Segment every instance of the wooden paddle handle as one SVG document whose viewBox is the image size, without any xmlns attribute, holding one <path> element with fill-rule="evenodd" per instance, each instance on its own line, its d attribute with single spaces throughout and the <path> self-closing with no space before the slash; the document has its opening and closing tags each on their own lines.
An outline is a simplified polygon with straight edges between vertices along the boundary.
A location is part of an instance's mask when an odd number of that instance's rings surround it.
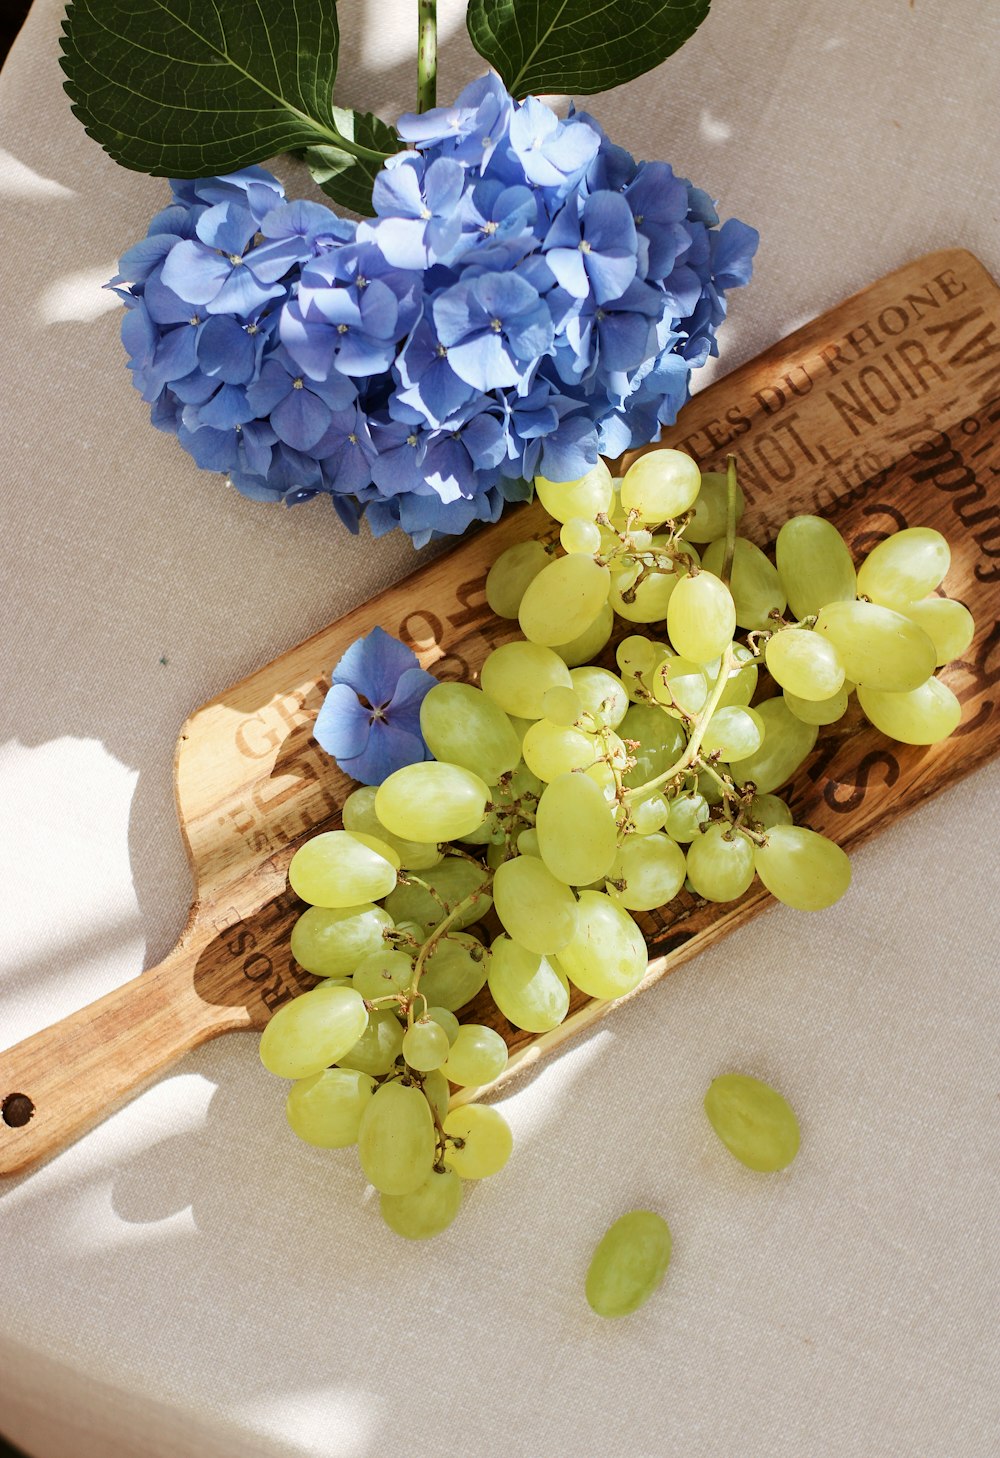
<svg viewBox="0 0 1000 1458">
<path fill-rule="evenodd" d="M 87 1006 L 0 1053 L 0 1176 L 14 1174 L 57 1151 L 108 1113 L 110 1107 L 199 1044 L 236 1026 L 249 1025 L 245 1008 L 212 1006 L 197 995 L 192 984 L 195 963 L 203 947 L 182 941 L 163 962 Z"/>
</svg>

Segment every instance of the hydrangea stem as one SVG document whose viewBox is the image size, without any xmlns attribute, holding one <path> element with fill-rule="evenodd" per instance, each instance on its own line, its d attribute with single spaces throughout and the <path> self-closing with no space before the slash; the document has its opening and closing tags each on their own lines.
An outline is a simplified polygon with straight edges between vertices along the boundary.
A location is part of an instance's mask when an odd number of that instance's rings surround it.
<svg viewBox="0 0 1000 1458">
<path fill-rule="evenodd" d="M 417 102 L 417 109 L 420 114 L 436 106 L 437 50 L 437 0 L 418 0 Z"/>
</svg>

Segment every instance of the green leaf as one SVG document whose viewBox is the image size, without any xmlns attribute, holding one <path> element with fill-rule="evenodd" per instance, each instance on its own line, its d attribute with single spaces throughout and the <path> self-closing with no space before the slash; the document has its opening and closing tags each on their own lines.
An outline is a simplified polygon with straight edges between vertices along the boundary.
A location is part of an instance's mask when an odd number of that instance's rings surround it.
<svg viewBox="0 0 1000 1458">
<path fill-rule="evenodd" d="M 343 206 L 363 215 L 371 213 L 371 198 L 373 183 L 381 163 L 371 158 L 360 158 L 332 145 L 309 147 L 302 156 L 322 190 Z M 334 108 L 335 121 L 342 136 L 379 153 L 391 153 L 399 150 L 402 144 L 393 129 L 371 114 Z"/>
<path fill-rule="evenodd" d="M 608 0 L 595 4 L 593 0 L 470 0 L 467 15 L 468 32 L 477 51 L 496 69 L 511 93 L 520 99 L 529 94 L 556 92 L 571 95 L 588 95 L 620 85 L 657 66 L 691 36 L 708 13 L 710 0 Z"/>
<path fill-rule="evenodd" d="M 335 0 L 70 0 L 64 25 L 61 62 L 74 112 L 89 133 L 122 166 L 154 175 L 193 177 L 227 173 L 295 147 L 335 145 L 355 155 L 361 149 L 338 131 L 331 102 L 340 44 Z"/>
</svg>

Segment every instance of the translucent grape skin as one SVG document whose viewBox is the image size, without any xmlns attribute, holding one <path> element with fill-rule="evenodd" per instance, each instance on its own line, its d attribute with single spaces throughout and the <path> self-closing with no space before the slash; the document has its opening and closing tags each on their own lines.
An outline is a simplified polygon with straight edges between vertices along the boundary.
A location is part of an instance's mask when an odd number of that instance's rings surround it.
<svg viewBox="0 0 1000 1458">
<path fill-rule="evenodd" d="M 936 654 L 932 640 L 915 622 L 892 609 L 870 602 L 841 602 L 824 605 L 816 618 L 815 631 L 828 637 L 836 649 L 848 679 L 858 685 L 890 692 L 907 692 L 917 687 L 931 675 L 936 665 Z"/>
<path fill-rule="evenodd" d="M 553 558 L 541 542 L 532 539 L 514 544 L 501 552 L 489 569 L 485 584 L 485 593 L 488 605 L 497 616 L 507 619 L 516 619 L 524 592 L 532 580 Z"/>
<path fill-rule="evenodd" d="M 324 1070 L 307 1078 L 296 1081 L 289 1091 L 286 1107 L 286 1114 L 291 1130 L 303 1141 L 319 1148 L 344 1148 L 356 1143 L 362 1116 L 376 1087 L 374 1078 L 357 1070 L 338 1067 Z"/>
<path fill-rule="evenodd" d="M 680 517 L 694 504 L 701 486 L 701 474 L 695 461 L 688 455 L 672 449 L 653 450 L 638 458 L 629 468 L 622 480 L 620 495 L 621 505 L 625 512 L 637 511 L 641 521 L 655 523 Z"/>
<path fill-rule="evenodd" d="M 713 1129 L 735 1158 L 749 1168 L 761 1172 L 772 1172 L 786 1168 L 796 1156 L 800 1142 L 799 1124 L 793 1110 L 781 1094 L 764 1082 L 748 1075 L 729 1073 L 714 1079 L 705 1096 L 704 1107 Z"/>
<path fill-rule="evenodd" d="M 393 918 L 383 907 L 368 903 L 346 908 L 309 907 L 297 920 L 291 934 L 291 951 L 294 958 L 307 971 L 320 977 L 339 977 L 351 975 L 365 957 L 386 947 L 382 932 L 393 928 Z"/>
<path fill-rule="evenodd" d="M 534 480 L 535 493 L 548 514 L 562 525 L 575 518 L 593 519 L 599 514 L 608 511 L 612 503 L 613 489 L 611 474 L 603 460 L 598 460 L 595 466 L 582 477 L 572 482 L 556 482 L 537 475 Z"/>
<path fill-rule="evenodd" d="M 607 1318 L 616 1318 L 632 1313 L 645 1303 L 660 1285 L 668 1268 L 672 1247 L 671 1233 L 666 1221 L 653 1211 L 636 1210 L 619 1217 L 608 1230 L 596 1247 L 588 1269 L 585 1284 L 586 1300 L 595 1314 Z"/>
<path fill-rule="evenodd" d="M 363 999 L 352 988 L 323 985 L 307 992 L 278 1008 L 262 1032 L 260 1043 L 260 1058 L 267 1070 L 281 1078 L 300 1079 L 317 1073 L 337 1061 L 355 1044 L 367 1025 L 368 1015 Z"/>
<path fill-rule="evenodd" d="M 431 760 L 409 764 L 389 775 L 378 787 L 375 806 L 379 819 L 396 835 L 413 840 L 446 841 L 456 839 L 478 828 L 484 819 L 490 788 L 476 773 L 458 766 Z"/>
<path fill-rule="evenodd" d="M 728 502 L 727 474 L 719 472 L 703 472 L 699 493 L 694 503 L 693 514 L 685 530 L 685 536 L 689 541 L 697 543 L 710 543 L 724 535 L 726 529 Z M 745 511 L 745 497 L 737 482 L 736 491 L 736 521 L 737 527 Z"/>
<path fill-rule="evenodd" d="M 556 964 L 579 989 L 589 996 L 608 999 L 623 996 L 637 985 L 647 969 L 647 949 L 639 928 L 627 912 L 604 893 L 585 889 L 579 897 L 577 929 L 572 939 L 555 958 Z"/>
<path fill-rule="evenodd" d="M 613 863 L 606 888 L 609 897 L 629 910 L 649 910 L 666 905 L 677 895 L 683 886 L 686 874 L 685 856 L 677 843 L 664 834 L 655 833 L 647 836 L 633 835 L 626 837 Z"/>
<path fill-rule="evenodd" d="M 571 687 L 570 669 L 552 648 L 539 644 L 518 641 L 502 645 L 490 653 L 484 661 L 480 674 L 481 687 L 506 713 L 523 719 L 536 720 L 543 717 L 543 697 L 549 688 L 559 685 Z"/>
<path fill-rule="evenodd" d="M 744 538 L 736 537 L 730 584 L 738 626 L 748 630 L 758 630 L 773 626 L 772 612 L 783 613 L 786 606 L 786 598 L 776 569 L 757 546 Z M 721 578 L 725 555 L 725 541 L 720 539 L 711 543 L 702 556 L 703 569 Z"/>
<path fill-rule="evenodd" d="M 592 622 L 575 637 L 566 642 L 553 645 L 552 651 L 571 669 L 588 663 L 599 655 L 610 639 L 614 626 L 614 613 L 610 602 L 605 602 Z"/>
<path fill-rule="evenodd" d="M 492 786 L 516 767 L 522 754 L 517 736 L 506 713 L 481 690 L 466 683 L 436 683 L 425 696 L 420 707 L 420 729 L 426 743 L 436 759 L 465 768 Z"/>
<path fill-rule="evenodd" d="M 863 711 L 874 726 L 898 742 L 915 745 L 929 745 L 938 743 L 950 736 L 961 722 L 962 712 L 960 701 L 948 686 L 932 676 L 926 682 L 907 693 L 886 693 L 870 688 L 858 687 L 858 700 Z"/>
<path fill-rule="evenodd" d="M 732 640 L 736 626 L 736 609 L 729 589 L 708 571 L 682 577 L 669 599 L 667 621 L 669 637 L 678 654 L 697 663 L 705 663 L 720 656 Z"/>
<path fill-rule="evenodd" d="M 396 853 L 401 867 L 416 870 L 429 868 L 441 860 L 442 853 L 436 844 L 410 841 L 392 835 L 379 821 L 375 812 L 376 786 L 361 785 L 346 798 L 342 810 L 343 828 L 348 831 L 360 831 L 383 841 Z"/>
<path fill-rule="evenodd" d="M 446 1031 L 435 1021 L 426 1017 L 416 1021 L 402 1037 L 401 1048 L 406 1063 L 416 1071 L 429 1072 L 442 1066 L 448 1056 L 451 1045 Z"/>
<path fill-rule="evenodd" d="M 381 1085 L 372 1097 L 361 1119 L 358 1137 L 359 1160 L 366 1179 L 384 1194 L 405 1195 L 417 1189 L 431 1173 L 435 1152 L 435 1131 L 430 1107 L 423 1093 L 415 1086 L 393 1081 Z"/>
<path fill-rule="evenodd" d="M 857 577 L 850 551 L 837 529 L 824 518 L 804 514 L 793 517 L 782 526 L 776 542 L 776 558 L 778 574 L 792 613 L 800 620 L 815 615 L 827 605 L 836 602 L 853 602 L 857 594 Z"/>
<path fill-rule="evenodd" d="M 818 911 L 833 905 L 848 889 L 851 878 L 850 860 L 844 851 L 832 841 L 807 828 L 793 825 L 775 825 L 767 831 L 767 844 L 755 848 L 754 862 L 757 875 L 770 892 L 780 901 L 799 910 Z"/>
<path fill-rule="evenodd" d="M 899 610 L 927 633 L 934 645 L 937 657 L 936 666 L 941 667 L 961 657 L 972 643 L 975 631 L 975 623 L 972 615 L 964 605 L 952 599 L 936 597 L 930 597 L 910 603 Z"/>
<path fill-rule="evenodd" d="M 780 686 L 802 699 L 820 701 L 828 699 L 838 693 L 846 677 L 844 666 L 834 645 L 820 634 L 796 628 L 774 633 L 768 640 L 765 649 L 765 662 L 774 679 Z"/>
<path fill-rule="evenodd" d="M 726 902 L 738 899 L 749 888 L 754 876 L 754 848 L 748 838 L 739 832 L 733 832 L 727 822 L 713 822 L 691 842 L 687 857 L 687 877 L 697 894 L 712 902 Z"/>
<path fill-rule="evenodd" d="M 526 639 L 544 646 L 553 646 L 571 641 L 589 628 L 608 599 L 611 577 L 608 568 L 587 555 L 573 554 L 555 560 L 542 570 L 526 590 L 519 609 L 519 624 Z"/>
<path fill-rule="evenodd" d="M 532 856 L 521 855 L 505 862 L 495 872 L 493 890 L 495 911 L 509 935 L 530 951 L 544 955 L 558 952 L 570 939 L 576 928 L 576 900 L 568 886 L 554 876 L 542 860 Z"/>
<path fill-rule="evenodd" d="M 764 736 L 762 745 L 754 754 L 730 764 L 730 769 L 737 784 L 753 782 L 760 793 L 769 793 L 783 785 L 803 762 L 814 747 L 818 734 L 817 726 L 804 723 L 793 715 L 779 696 L 757 705 L 756 712 L 764 723 Z"/>
<path fill-rule="evenodd" d="M 288 876 L 290 886 L 301 899 L 317 906 L 345 908 L 380 899 L 395 887 L 399 858 L 388 844 L 361 832 L 333 831 L 312 837 L 295 852 L 289 865 Z"/>
<path fill-rule="evenodd" d="M 416 1189 L 397 1194 L 382 1192 L 380 1199 L 380 1210 L 383 1220 L 396 1234 L 411 1240 L 428 1239 L 442 1233 L 454 1220 L 460 1208 L 463 1194 L 461 1179 L 451 1170 L 441 1171 L 431 1170 Z"/>
<path fill-rule="evenodd" d="M 498 1110 L 487 1105 L 467 1105 L 449 1112 L 443 1123 L 444 1131 L 450 1141 L 446 1147 L 444 1163 L 463 1179 L 486 1179 L 499 1172 L 508 1161 L 513 1145 L 513 1137 L 509 1126 Z"/>
<path fill-rule="evenodd" d="M 464 1086 L 481 1086 L 491 1083 L 500 1075 L 507 1063 L 507 1047 L 502 1037 L 493 1029 L 485 1025 L 468 1023 L 463 1025 L 449 1051 L 448 1059 L 442 1066 L 442 1072 L 451 1082 Z"/>
<path fill-rule="evenodd" d="M 587 885 L 606 875 L 616 854 L 617 834 L 614 816 L 598 786 L 584 775 L 568 774 L 557 777 L 545 788 L 537 807 L 536 829 L 543 861 L 555 878 L 569 885 Z"/>
<path fill-rule="evenodd" d="M 924 597 L 939 585 L 947 573 L 950 563 L 950 551 L 947 541 L 941 533 L 931 528 L 915 527 L 897 531 L 873 548 L 858 571 L 858 591 L 873 601 L 904 612 L 909 604 Z"/>
<path fill-rule="evenodd" d="M 498 1008 L 514 1026 L 535 1033 L 550 1031 L 562 1022 L 569 1009 L 569 989 L 565 975 L 554 961 L 529 950 L 505 935 L 494 938 L 491 949 L 489 979 L 490 992 Z"/>
</svg>

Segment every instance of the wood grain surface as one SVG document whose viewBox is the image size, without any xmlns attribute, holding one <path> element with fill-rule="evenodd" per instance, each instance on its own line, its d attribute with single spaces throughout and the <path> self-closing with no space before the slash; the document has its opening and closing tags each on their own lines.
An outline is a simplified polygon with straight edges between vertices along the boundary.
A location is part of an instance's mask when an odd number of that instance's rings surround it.
<svg viewBox="0 0 1000 1458">
<path fill-rule="evenodd" d="M 767 548 L 788 515 L 813 510 L 834 520 L 858 557 L 889 533 L 906 525 L 937 526 L 952 544 L 952 567 L 943 587 L 973 610 L 977 634 L 964 659 L 942 671 L 963 704 L 964 720 L 953 739 L 928 749 L 891 744 L 853 707 L 844 720 L 824 731 L 788 795 L 797 820 L 850 847 L 983 763 L 998 748 L 1000 673 L 1000 291 L 970 253 L 948 250 L 919 259 L 857 294 L 695 397 L 660 443 L 688 450 L 704 468 L 719 468 L 733 451 L 748 504 L 740 532 Z M 516 626 L 492 617 L 483 594 L 485 571 L 505 545 L 549 529 L 538 507 L 519 508 L 203 705 L 183 725 L 175 754 L 176 800 L 196 887 L 188 928 L 168 959 L 88 1007 L 0 1054 L 0 1174 L 17 1172 L 60 1148 L 189 1049 L 225 1031 L 263 1026 L 276 1008 L 316 982 L 289 955 L 289 932 L 303 905 L 286 889 L 287 862 L 304 838 L 339 824 L 339 808 L 353 785 L 312 740 L 312 726 L 336 661 L 351 642 L 377 624 L 406 641 L 439 677 L 474 681 L 485 654 L 517 635 Z M 759 886 L 725 909 L 683 893 L 664 910 L 639 917 L 650 952 L 649 972 L 632 997 L 764 908 L 770 899 Z M 462 1015 L 497 1026 L 513 1051 L 506 1078 L 534 1063 L 614 1006 L 575 996 L 567 1022 L 551 1034 L 533 1035 L 512 1029 L 485 994 Z"/>
</svg>

